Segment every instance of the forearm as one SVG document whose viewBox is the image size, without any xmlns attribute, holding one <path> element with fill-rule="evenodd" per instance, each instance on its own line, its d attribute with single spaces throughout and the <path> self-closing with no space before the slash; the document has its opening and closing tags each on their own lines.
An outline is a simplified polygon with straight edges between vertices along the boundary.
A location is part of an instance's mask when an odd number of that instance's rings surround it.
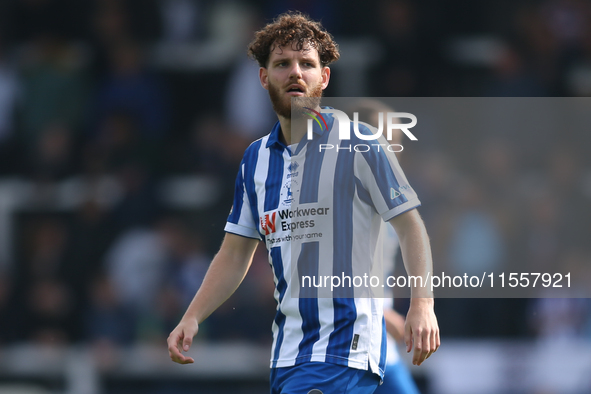
<svg viewBox="0 0 591 394">
<path fill-rule="evenodd" d="M 414 209 L 392 218 L 390 222 L 394 227 L 398 235 L 405 267 L 408 275 L 417 278 L 416 282 L 409 279 L 411 286 L 411 301 L 406 320 L 404 337 L 408 353 L 414 346 L 413 364 L 419 365 L 435 351 L 436 351 L 440 344 L 439 330 L 433 307 L 433 295 L 426 278 L 432 277 L 432 259 L 429 241 L 424 224 L 417 211 Z"/>
<path fill-rule="evenodd" d="M 400 246 L 404 265 L 408 276 L 418 279 L 409 280 L 411 287 L 411 299 L 417 299 L 432 299 L 433 295 L 430 287 L 427 282 L 428 278 L 432 278 L 433 270 L 432 258 L 429 238 L 422 220 L 416 210 L 412 210 L 392 219 L 391 222 L 395 229 L 399 238 Z"/>
</svg>

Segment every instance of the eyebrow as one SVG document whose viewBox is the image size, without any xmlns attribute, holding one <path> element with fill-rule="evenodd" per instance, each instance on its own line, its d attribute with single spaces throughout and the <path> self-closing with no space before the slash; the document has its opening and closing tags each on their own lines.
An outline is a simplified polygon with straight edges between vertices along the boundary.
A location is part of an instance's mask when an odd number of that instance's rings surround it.
<svg viewBox="0 0 591 394">
<path fill-rule="evenodd" d="M 304 56 L 302 59 L 302 60 L 316 63 L 319 63 L 319 60 L 313 57 Z"/>
<path fill-rule="evenodd" d="M 273 63 L 281 62 L 291 60 L 287 57 L 279 57 L 277 58 L 272 60 Z"/>
<path fill-rule="evenodd" d="M 317 59 L 313 58 L 315 57 L 304 56 L 299 60 L 312 63 L 316 63 L 320 64 L 321 62 Z M 290 57 L 279 57 L 271 61 L 274 64 L 286 61 L 289 61 L 294 60 Z"/>
</svg>

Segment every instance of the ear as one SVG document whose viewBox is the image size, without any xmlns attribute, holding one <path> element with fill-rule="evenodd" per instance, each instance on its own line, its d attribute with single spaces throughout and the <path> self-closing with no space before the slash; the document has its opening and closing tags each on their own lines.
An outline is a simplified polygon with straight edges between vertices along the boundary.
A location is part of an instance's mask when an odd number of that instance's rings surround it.
<svg viewBox="0 0 591 394">
<path fill-rule="evenodd" d="M 324 90 L 328 86 L 330 78 L 330 75 L 331 71 L 329 67 L 323 67 L 322 70 L 322 89 Z"/>
<path fill-rule="evenodd" d="M 268 70 L 264 67 L 260 67 L 259 72 L 259 77 L 261 85 L 264 89 L 268 90 Z"/>
</svg>

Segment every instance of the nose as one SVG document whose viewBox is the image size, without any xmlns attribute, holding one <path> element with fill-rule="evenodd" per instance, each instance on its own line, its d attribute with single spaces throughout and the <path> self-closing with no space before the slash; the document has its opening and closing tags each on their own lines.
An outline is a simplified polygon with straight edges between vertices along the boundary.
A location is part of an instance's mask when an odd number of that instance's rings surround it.
<svg viewBox="0 0 591 394">
<path fill-rule="evenodd" d="M 290 78 L 294 78 L 298 80 L 301 79 L 302 75 L 301 69 L 298 63 L 299 62 L 294 62 L 290 70 Z"/>
</svg>

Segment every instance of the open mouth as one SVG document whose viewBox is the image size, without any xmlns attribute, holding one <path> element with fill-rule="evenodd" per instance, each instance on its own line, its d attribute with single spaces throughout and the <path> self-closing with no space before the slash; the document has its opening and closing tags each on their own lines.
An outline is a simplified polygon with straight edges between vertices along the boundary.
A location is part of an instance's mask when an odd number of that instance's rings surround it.
<svg viewBox="0 0 591 394">
<path fill-rule="evenodd" d="M 299 93 L 303 94 L 304 93 L 304 89 L 302 87 L 298 86 L 291 86 L 287 91 L 287 93 Z"/>
</svg>

